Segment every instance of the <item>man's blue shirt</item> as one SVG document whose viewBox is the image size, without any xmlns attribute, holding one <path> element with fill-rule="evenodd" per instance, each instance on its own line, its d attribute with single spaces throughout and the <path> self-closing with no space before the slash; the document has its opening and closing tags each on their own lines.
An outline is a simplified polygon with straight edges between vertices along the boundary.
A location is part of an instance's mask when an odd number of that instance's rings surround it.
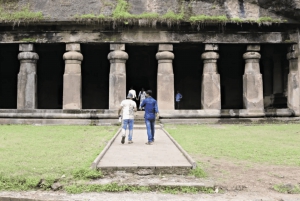
<svg viewBox="0 0 300 201">
<path fill-rule="evenodd" d="M 141 105 L 141 107 L 144 107 L 145 111 L 145 113 L 144 118 L 147 119 L 155 119 L 155 114 L 158 113 L 159 113 L 157 103 L 157 101 L 151 97 L 147 97 L 149 98 L 144 99 Z"/>
<path fill-rule="evenodd" d="M 182 96 L 180 93 L 177 93 L 176 96 L 176 102 L 179 102 L 181 100 Z"/>
</svg>

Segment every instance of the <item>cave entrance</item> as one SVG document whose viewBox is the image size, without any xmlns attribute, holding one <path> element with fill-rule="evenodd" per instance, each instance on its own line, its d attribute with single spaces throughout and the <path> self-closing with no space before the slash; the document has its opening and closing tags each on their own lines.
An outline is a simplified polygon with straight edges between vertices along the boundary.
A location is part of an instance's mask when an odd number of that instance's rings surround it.
<svg viewBox="0 0 300 201">
<path fill-rule="evenodd" d="M 143 87 L 145 91 L 148 90 L 152 90 L 152 97 L 156 99 L 157 93 L 157 65 L 156 54 L 159 47 L 155 44 L 151 45 L 150 43 L 146 45 L 126 45 L 126 51 L 130 57 L 126 63 L 126 85 L 127 94 L 131 87 L 136 90 L 137 96 Z M 139 101 L 137 101 L 137 106 L 139 106 Z"/>
</svg>

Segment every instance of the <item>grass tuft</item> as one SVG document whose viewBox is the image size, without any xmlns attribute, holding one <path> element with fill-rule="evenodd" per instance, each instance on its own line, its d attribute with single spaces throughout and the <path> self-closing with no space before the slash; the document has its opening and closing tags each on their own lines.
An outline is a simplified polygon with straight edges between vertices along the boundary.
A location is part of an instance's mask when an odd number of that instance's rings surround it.
<svg viewBox="0 0 300 201">
<path fill-rule="evenodd" d="M 198 178 L 203 178 L 207 177 L 207 175 L 201 168 L 197 167 L 195 168 L 197 169 L 193 169 L 191 170 L 189 175 L 192 175 Z"/>
<path fill-rule="evenodd" d="M 282 193 L 289 194 L 300 194 L 300 189 L 299 185 L 294 185 L 296 186 L 290 185 L 284 185 L 280 184 L 278 185 L 274 185 L 273 188 L 275 191 Z"/>
</svg>

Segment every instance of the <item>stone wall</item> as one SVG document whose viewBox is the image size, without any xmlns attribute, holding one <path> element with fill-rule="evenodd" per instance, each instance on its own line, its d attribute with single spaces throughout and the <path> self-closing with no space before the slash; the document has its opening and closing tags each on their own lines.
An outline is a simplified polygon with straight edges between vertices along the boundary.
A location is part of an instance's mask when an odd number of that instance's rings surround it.
<svg viewBox="0 0 300 201">
<path fill-rule="evenodd" d="M 203 15 L 216 16 L 225 15 L 232 18 L 238 17 L 240 18 L 257 19 L 260 17 L 271 17 L 275 19 L 284 19 L 286 17 L 298 20 L 300 19 L 300 0 L 288 0 L 284 1 L 280 0 L 216 0 L 147 0 L 128 0 L 129 6 L 128 11 L 132 14 L 139 14 L 147 12 L 157 13 L 161 15 L 171 11 L 178 13 L 183 9 L 186 15 Z M 96 15 L 103 14 L 110 17 L 118 2 L 118 0 L 84 0 L 86 1 L 78 0 L 19 0 L 7 1 L 7 0 L 3 2 L 10 2 L 17 5 L 18 8 L 22 8 L 29 5 L 31 10 L 36 12 L 40 11 L 49 21 L 56 20 L 62 21 L 67 20 L 75 20 L 74 15 L 94 14 Z"/>
</svg>

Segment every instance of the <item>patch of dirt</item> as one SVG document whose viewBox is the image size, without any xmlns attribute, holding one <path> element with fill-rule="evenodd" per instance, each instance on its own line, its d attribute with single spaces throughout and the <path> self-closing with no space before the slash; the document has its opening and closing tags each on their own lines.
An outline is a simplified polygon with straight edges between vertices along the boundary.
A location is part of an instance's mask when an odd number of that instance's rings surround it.
<svg viewBox="0 0 300 201">
<path fill-rule="evenodd" d="M 242 162 L 238 161 L 236 162 L 223 159 L 218 159 L 209 157 L 201 158 L 193 157 L 195 160 L 200 162 L 203 166 L 202 168 L 207 172 L 210 179 L 215 181 L 215 185 L 226 191 L 242 191 L 268 193 L 276 192 L 272 189 L 274 185 L 280 184 L 300 185 L 300 167 L 284 166 L 283 165 L 279 166 L 264 164 L 258 164 L 247 162 Z"/>
</svg>

